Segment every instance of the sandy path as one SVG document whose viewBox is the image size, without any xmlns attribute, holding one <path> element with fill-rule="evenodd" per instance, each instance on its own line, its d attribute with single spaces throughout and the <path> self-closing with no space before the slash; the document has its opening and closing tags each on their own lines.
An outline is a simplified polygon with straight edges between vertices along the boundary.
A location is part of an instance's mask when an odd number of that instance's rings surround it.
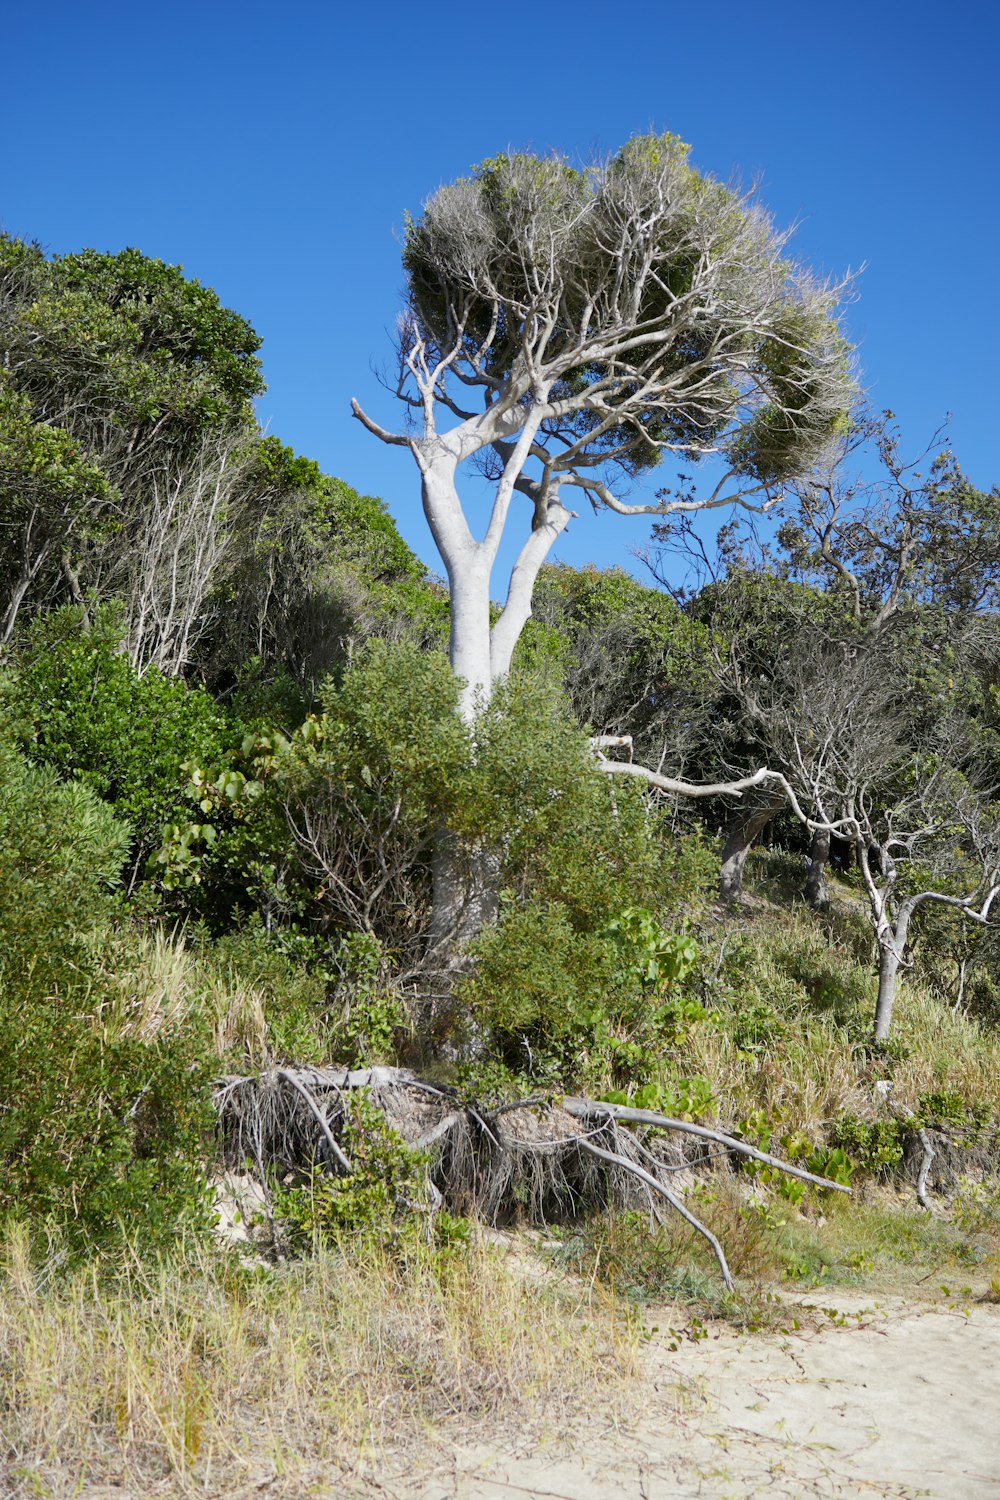
<svg viewBox="0 0 1000 1500">
<path fill-rule="evenodd" d="M 518 1496 L 552 1500 L 666 1500 L 671 1497 L 725 1500 L 762 1495 L 804 1500 L 808 1497 L 933 1497 L 937 1500 L 1000 1500 L 1000 1307 L 977 1304 L 968 1309 L 919 1308 L 886 1298 L 876 1306 L 829 1293 L 823 1298 L 848 1318 L 842 1327 L 828 1323 L 817 1332 L 740 1338 L 726 1330 L 671 1352 L 663 1334 L 649 1344 L 651 1395 L 642 1417 L 626 1430 L 611 1431 L 599 1420 L 512 1452 L 443 1443 L 434 1473 L 387 1481 L 383 1493 L 405 1500 L 517 1500 Z"/>
</svg>

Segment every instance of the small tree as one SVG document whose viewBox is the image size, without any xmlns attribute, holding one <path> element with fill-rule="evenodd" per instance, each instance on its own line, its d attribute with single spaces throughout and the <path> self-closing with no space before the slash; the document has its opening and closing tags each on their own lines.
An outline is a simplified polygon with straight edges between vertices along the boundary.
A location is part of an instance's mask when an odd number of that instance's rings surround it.
<svg viewBox="0 0 1000 1500">
<path fill-rule="evenodd" d="M 795 816 L 812 832 L 853 840 L 879 956 L 879 983 L 873 1034 L 878 1042 L 889 1036 L 898 974 L 905 966 L 912 919 L 928 903 L 949 908 L 965 920 L 986 925 L 1000 891 L 1000 808 L 993 787 L 982 784 L 982 746 L 967 719 L 942 695 L 933 714 L 926 694 L 916 690 L 922 662 L 909 632 L 892 641 L 874 636 L 831 641 L 803 628 L 794 660 L 785 660 L 780 681 L 744 687 L 744 709 L 770 743 L 771 765 L 782 772 L 784 789 Z"/>
<path fill-rule="evenodd" d="M 609 162 L 572 169 L 563 158 L 510 154 L 483 163 L 472 176 L 439 189 L 407 228 L 404 256 L 409 298 L 401 323 L 397 393 L 413 417 L 407 432 L 386 431 L 354 402 L 354 413 L 379 440 L 409 449 L 420 471 L 425 514 L 447 570 L 452 610 L 450 653 L 453 668 L 463 680 L 466 717 L 509 669 L 513 649 L 530 614 L 538 570 L 573 515 L 563 497 L 579 489 L 598 511 L 660 515 L 730 505 L 766 509 L 777 485 L 809 466 L 842 420 L 850 389 L 846 348 L 834 318 L 835 293 L 784 257 L 785 241 L 753 199 L 696 173 L 676 136 L 634 137 Z M 651 503 L 627 503 L 619 486 L 668 457 L 688 464 L 711 456 L 724 460 L 724 475 L 708 494 L 664 491 Z M 525 538 L 510 575 L 504 608 L 491 626 L 489 581 L 515 494 L 525 496 Z M 473 465 L 494 487 L 485 530 L 478 539 L 459 494 L 459 467 Z"/>
<path fill-rule="evenodd" d="M 827 641 L 876 676 L 881 659 L 890 681 L 905 663 L 909 745 L 925 744 L 941 711 L 940 691 L 948 684 L 952 711 L 963 697 L 980 700 L 971 647 L 972 633 L 983 634 L 1000 597 L 1000 490 L 980 491 L 969 482 L 948 449 L 935 453 L 940 433 L 916 460 L 903 459 L 891 411 L 876 416 L 862 410 L 822 462 L 788 486 L 783 507 L 785 519 L 773 539 L 763 540 L 750 520 L 723 528 L 714 558 L 682 516 L 657 525 L 646 561 L 658 583 L 670 588 L 669 557 L 679 552 L 698 579 L 707 581 L 687 607 L 712 633 L 716 690 L 706 722 L 702 757 L 715 771 L 738 777 L 765 761 L 780 769 L 787 744 L 774 744 L 772 726 L 791 723 L 801 708 L 802 640 L 821 655 Z M 784 801 L 772 788 L 751 805 L 742 805 L 728 828 L 722 875 L 723 899 L 739 896 L 742 868 L 750 841 L 779 813 Z M 816 828 L 806 895 L 813 905 L 823 905 L 830 833 Z M 766 683 L 767 713 L 760 713 L 761 685 Z M 832 724 L 846 713 L 831 703 Z"/>
</svg>

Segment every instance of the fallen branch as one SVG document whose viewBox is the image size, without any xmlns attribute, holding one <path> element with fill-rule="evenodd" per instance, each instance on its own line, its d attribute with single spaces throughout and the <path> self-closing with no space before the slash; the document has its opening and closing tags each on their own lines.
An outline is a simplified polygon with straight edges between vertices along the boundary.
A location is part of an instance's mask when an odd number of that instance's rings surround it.
<svg viewBox="0 0 1000 1500">
<path fill-rule="evenodd" d="M 594 1145 L 588 1138 L 581 1137 L 578 1143 L 579 1149 L 623 1168 L 663 1196 L 679 1214 L 707 1240 L 714 1252 L 727 1290 L 731 1292 L 736 1289 L 722 1248 L 716 1236 L 690 1212 L 678 1197 L 668 1189 L 658 1178 L 624 1156 Z"/>
<path fill-rule="evenodd" d="M 657 1128 L 677 1131 L 714 1141 L 737 1153 L 818 1186 L 850 1195 L 850 1188 L 760 1151 L 733 1137 L 717 1130 L 664 1116 L 652 1111 L 637 1109 L 605 1102 L 574 1098 L 565 1098 L 562 1105 L 566 1112 L 579 1119 L 590 1120 L 603 1116 L 629 1123 L 645 1124 Z"/>
<path fill-rule="evenodd" d="M 933 1216 L 933 1208 L 927 1196 L 927 1186 L 930 1168 L 935 1156 L 935 1149 L 926 1130 L 912 1110 L 904 1107 L 897 1111 L 899 1115 L 913 1131 L 922 1148 L 922 1157 L 916 1180 L 916 1195 L 919 1205 Z"/>
<path fill-rule="evenodd" d="M 921 1127 L 917 1133 L 923 1149 L 923 1154 L 916 1185 L 916 1195 L 919 1203 L 927 1212 L 931 1213 L 932 1209 L 926 1193 L 929 1171 L 935 1155 L 934 1149 L 925 1130 Z"/>
<path fill-rule="evenodd" d="M 333 1135 L 326 1118 L 308 1089 L 292 1071 L 285 1069 L 277 1069 L 278 1078 L 288 1083 L 300 1094 L 319 1125 L 322 1136 L 331 1153 L 346 1174 L 351 1174 L 353 1168 Z"/>
<path fill-rule="evenodd" d="M 639 1192 L 661 1224 L 652 1194 L 665 1201 L 710 1244 L 728 1290 L 734 1285 L 721 1243 L 664 1181 L 666 1174 L 691 1167 L 678 1143 L 670 1160 L 660 1160 L 663 1136 L 656 1154 L 628 1125 L 711 1142 L 784 1173 L 837 1192 L 850 1189 L 759 1150 L 722 1131 L 645 1110 L 577 1097 L 548 1102 L 538 1096 L 511 1101 L 492 1109 L 461 1099 L 455 1089 L 428 1083 L 399 1068 L 337 1069 L 283 1067 L 254 1077 L 230 1077 L 217 1081 L 214 1093 L 225 1160 L 240 1166 L 251 1153 L 260 1171 L 306 1172 L 319 1153 L 327 1153 L 349 1174 L 352 1165 L 337 1138 L 351 1119 L 348 1097 L 353 1090 L 365 1090 L 407 1147 L 432 1153 L 428 1174 L 428 1198 L 494 1221 L 516 1210 L 540 1220 L 592 1208 L 635 1207 Z"/>
</svg>

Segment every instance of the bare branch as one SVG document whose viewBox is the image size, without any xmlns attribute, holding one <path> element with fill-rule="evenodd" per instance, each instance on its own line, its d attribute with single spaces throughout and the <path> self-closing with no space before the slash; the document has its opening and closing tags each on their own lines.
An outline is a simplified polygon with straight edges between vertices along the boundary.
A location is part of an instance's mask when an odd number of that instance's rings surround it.
<svg viewBox="0 0 1000 1500">
<path fill-rule="evenodd" d="M 364 427 L 381 441 L 387 444 L 404 447 L 412 447 L 412 440 L 403 435 L 393 433 L 382 427 L 366 414 L 356 400 L 352 399 L 351 405 L 353 416 L 361 422 Z"/>
<path fill-rule="evenodd" d="M 598 1146 L 590 1139 L 580 1135 L 576 1143 L 579 1150 L 616 1165 L 635 1176 L 648 1187 L 663 1197 L 710 1245 L 716 1258 L 727 1290 L 731 1292 L 735 1290 L 735 1285 L 720 1243 L 712 1231 L 693 1215 L 680 1198 L 669 1189 L 655 1176 L 636 1163 L 621 1155 Z"/>
</svg>

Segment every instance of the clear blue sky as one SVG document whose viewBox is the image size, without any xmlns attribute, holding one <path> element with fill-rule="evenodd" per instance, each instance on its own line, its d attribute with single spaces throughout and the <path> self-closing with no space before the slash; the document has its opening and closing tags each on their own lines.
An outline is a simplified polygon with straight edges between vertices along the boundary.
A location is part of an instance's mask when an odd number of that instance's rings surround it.
<svg viewBox="0 0 1000 1500">
<path fill-rule="evenodd" d="M 1000 481 L 1000 170 L 1000 133 L 996 97 L 1000 10 L 985 1 L 811 4 L 806 0 L 716 0 L 712 5 L 581 0 L 518 7 L 450 0 L 435 4 L 178 0 L 168 6 L 92 0 L 4 7 L 4 149 L 0 167 L 0 227 L 57 251 L 131 246 L 184 267 L 250 320 L 261 334 L 268 391 L 258 410 L 270 431 L 359 488 L 385 497 L 405 536 L 432 568 L 437 560 L 421 516 L 412 461 L 383 448 L 349 418 L 351 394 L 389 423 L 395 415 L 371 368 L 387 358 L 401 287 L 397 230 L 433 188 L 508 145 L 576 154 L 612 149 L 636 131 L 670 129 L 691 143 L 695 165 L 720 177 L 761 178 L 763 199 L 780 224 L 799 223 L 793 249 L 816 270 L 835 274 L 866 264 L 846 320 L 872 400 L 898 412 L 907 444 L 920 448 L 950 410 L 955 453 L 980 486 Z M 580 519 L 561 546 L 568 561 L 624 562 L 649 526 L 609 517 Z"/>
</svg>

